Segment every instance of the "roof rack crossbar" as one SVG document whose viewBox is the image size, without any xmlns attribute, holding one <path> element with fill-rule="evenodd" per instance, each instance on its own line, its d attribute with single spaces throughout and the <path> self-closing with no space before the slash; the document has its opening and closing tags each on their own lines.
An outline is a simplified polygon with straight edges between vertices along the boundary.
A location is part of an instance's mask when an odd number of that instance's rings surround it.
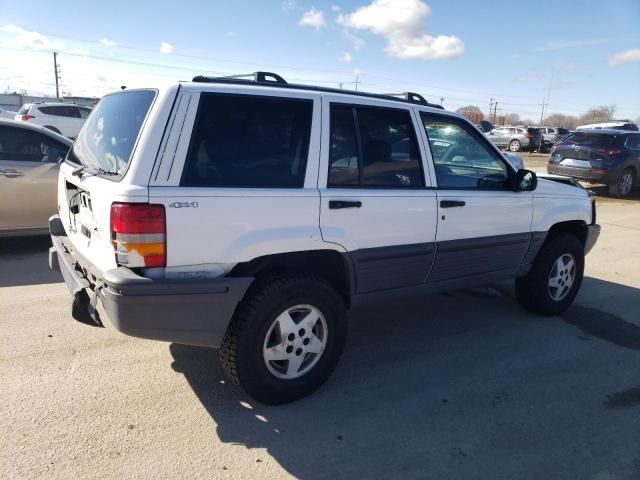
<svg viewBox="0 0 640 480">
<path fill-rule="evenodd" d="M 286 80 L 279 75 L 271 72 L 259 71 L 247 74 L 239 74 L 215 77 L 198 76 L 194 77 L 192 81 L 197 82 L 211 82 L 223 80 L 251 79 L 257 83 L 266 83 L 287 84 Z"/>
<path fill-rule="evenodd" d="M 413 92 L 404 92 L 400 93 L 386 93 L 382 95 L 391 96 L 397 96 L 402 98 L 409 103 L 412 103 L 426 105 L 430 105 L 428 101 L 424 97 L 417 93 Z"/>
<path fill-rule="evenodd" d="M 309 91 L 331 93 L 399 101 L 426 106 L 431 108 L 444 109 L 441 105 L 429 103 L 426 99 L 419 94 L 412 92 L 406 92 L 395 94 L 382 94 L 363 92 L 344 90 L 335 88 L 312 86 L 314 85 L 289 84 L 280 76 L 271 72 L 258 71 L 251 74 L 243 74 L 215 77 L 210 77 L 201 75 L 193 77 L 192 82 L 209 83 L 240 84 L 244 85 L 256 83 L 269 86 L 282 88 L 299 89 Z"/>
</svg>

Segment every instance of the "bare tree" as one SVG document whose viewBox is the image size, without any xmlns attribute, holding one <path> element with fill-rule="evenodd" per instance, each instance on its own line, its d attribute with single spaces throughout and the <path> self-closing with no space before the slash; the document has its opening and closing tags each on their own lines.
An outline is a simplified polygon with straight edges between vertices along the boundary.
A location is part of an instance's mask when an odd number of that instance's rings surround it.
<svg viewBox="0 0 640 480">
<path fill-rule="evenodd" d="M 472 105 L 468 105 L 457 109 L 456 112 L 463 115 L 467 118 L 474 123 L 478 123 L 484 119 L 484 115 L 479 107 Z"/>
<path fill-rule="evenodd" d="M 510 125 L 517 125 L 521 123 L 521 122 L 519 114 L 515 113 L 509 113 L 504 115 L 505 120 L 505 124 Z"/>
<path fill-rule="evenodd" d="M 544 118 L 545 125 L 564 128 L 574 130 L 579 124 L 578 118 L 574 116 L 570 115 L 566 115 L 561 113 L 554 113 Z"/>
<path fill-rule="evenodd" d="M 590 108 L 586 113 L 579 117 L 579 123 L 584 124 L 595 123 L 608 121 L 613 119 L 616 111 L 616 105 L 601 105 L 601 106 Z"/>
</svg>

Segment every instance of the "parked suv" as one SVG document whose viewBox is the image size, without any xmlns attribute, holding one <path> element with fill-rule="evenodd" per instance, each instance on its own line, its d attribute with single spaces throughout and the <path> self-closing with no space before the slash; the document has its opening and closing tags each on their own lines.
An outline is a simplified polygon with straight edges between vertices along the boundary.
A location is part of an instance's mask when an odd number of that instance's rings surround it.
<svg viewBox="0 0 640 480">
<path fill-rule="evenodd" d="M 529 151 L 533 148 L 535 144 L 531 142 L 531 134 L 527 132 L 527 129 L 523 127 L 508 127 L 499 127 L 495 128 L 486 134 L 488 139 L 499 147 L 507 148 L 512 152 L 517 152 L 521 150 Z"/>
<path fill-rule="evenodd" d="M 608 186 L 610 194 L 619 197 L 627 197 L 631 192 L 633 187 L 640 182 L 640 133 L 606 129 L 604 130 L 585 130 L 576 132 L 555 146 L 551 153 L 547 169 L 549 173 L 568 176 L 593 183 L 602 183 Z"/>
<path fill-rule="evenodd" d="M 570 130 L 560 127 L 536 127 L 541 130 L 545 142 L 552 145 L 565 138 L 570 134 Z"/>
<path fill-rule="evenodd" d="M 514 169 L 491 142 L 461 115 L 446 111 L 411 93 L 402 98 L 288 84 L 278 75 L 258 72 L 254 80 L 199 78 L 156 89 L 126 90 L 101 98 L 60 169 L 58 196 L 60 214 L 49 221 L 53 245 L 49 258 L 51 269 L 60 270 L 72 294 L 72 316 L 85 323 L 103 325 L 95 306 L 99 300 L 115 328 L 132 336 L 218 348 L 227 374 L 258 401 L 273 404 L 288 402 L 310 394 L 330 376 L 345 346 L 348 308 L 360 304 L 465 287 L 503 279 L 516 279 L 517 300 L 528 310 L 543 315 L 558 315 L 571 304 L 582 282 L 585 255 L 596 242 L 595 205 L 585 189 L 537 178 L 534 172 Z"/>
<path fill-rule="evenodd" d="M 91 111 L 91 108 L 83 106 L 68 103 L 52 102 L 37 102 L 39 103 L 25 104 L 15 116 L 15 120 L 28 121 L 45 127 L 68 138 L 74 139 L 77 135 Z"/>
</svg>

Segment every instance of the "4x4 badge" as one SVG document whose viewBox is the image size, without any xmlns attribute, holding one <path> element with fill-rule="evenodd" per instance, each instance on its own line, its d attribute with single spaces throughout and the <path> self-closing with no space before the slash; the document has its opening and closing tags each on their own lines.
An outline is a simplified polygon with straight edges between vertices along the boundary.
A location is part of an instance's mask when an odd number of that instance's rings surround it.
<svg viewBox="0 0 640 480">
<path fill-rule="evenodd" d="M 169 205 L 170 208 L 198 208 L 198 203 L 196 202 L 174 202 L 170 204 Z"/>
</svg>

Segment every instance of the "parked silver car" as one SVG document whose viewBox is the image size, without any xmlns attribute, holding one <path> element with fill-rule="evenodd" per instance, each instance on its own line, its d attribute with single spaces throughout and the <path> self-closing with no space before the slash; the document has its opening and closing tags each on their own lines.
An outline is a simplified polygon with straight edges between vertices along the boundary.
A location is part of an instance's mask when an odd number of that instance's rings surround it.
<svg viewBox="0 0 640 480">
<path fill-rule="evenodd" d="M 517 152 L 523 149 L 529 149 L 530 136 L 527 136 L 527 130 L 523 127 L 515 127 L 506 126 L 502 127 L 498 127 L 485 134 L 496 146 L 500 147 L 507 148 L 512 152 Z"/>
<path fill-rule="evenodd" d="M 64 159 L 72 143 L 69 139 L 43 127 L 23 122 L 5 119 L 0 119 L 0 236 L 6 236 L 39 234 L 48 232 L 48 218 L 57 212 L 57 182 L 59 165 Z"/>
</svg>

